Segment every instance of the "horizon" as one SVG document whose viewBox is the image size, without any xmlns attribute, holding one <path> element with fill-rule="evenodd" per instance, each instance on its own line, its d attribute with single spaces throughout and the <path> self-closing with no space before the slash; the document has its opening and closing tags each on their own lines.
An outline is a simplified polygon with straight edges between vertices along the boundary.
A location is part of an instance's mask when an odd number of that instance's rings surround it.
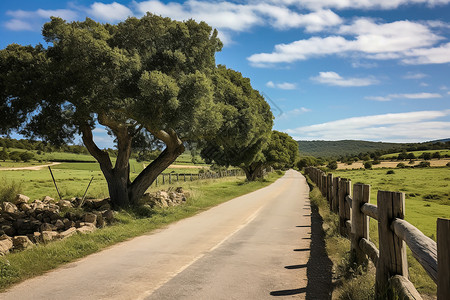
<svg viewBox="0 0 450 300">
<path fill-rule="evenodd" d="M 216 63 L 235 69 L 251 80 L 253 87 L 261 92 L 271 106 L 275 117 L 274 129 L 290 134 L 297 141 L 324 141 L 357 140 L 391 143 L 413 143 L 447 139 L 450 134 L 450 0 L 404 0 L 392 2 L 381 0 L 366 2 L 335 0 L 304 0 L 224 1 L 106 1 L 102 3 L 88 0 L 39 2 L 28 0 L 0 4 L 1 21 L 0 28 L 2 49 L 12 43 L 35 45 L 39 43 L 46 45 L 39 30 L 50 16 L 58 16 L 70 21 L 78 21 L 89 17 L 99 22 L 116 24 L 130 16 L 141 17 L 146 11 L 178 20 L 193 19 L 206 22 L 218 31 L 225 47 L 216 56 Z M 100 148 L 113 148 L 112 139 L 100 125 L 95 131 L 95 139 Z"/>
</svg>

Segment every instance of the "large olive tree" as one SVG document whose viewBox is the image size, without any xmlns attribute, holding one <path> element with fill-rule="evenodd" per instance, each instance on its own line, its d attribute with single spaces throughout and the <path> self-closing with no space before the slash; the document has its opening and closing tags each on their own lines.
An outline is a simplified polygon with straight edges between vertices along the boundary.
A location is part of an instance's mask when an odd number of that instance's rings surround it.
<svg viewBox="0 0 450 300">
<path fill-rule="evenodd" d="M 262 151 L 269 139 L 273 123 L 273 117 L 268 104 L 258 91 L 253 89 L 248 78 L 243 77 L 241 73 L 235 71 L 219 64 L 213 77 L 214 87 L 214 97 L 222 112 L 224 122 L 214 139 L 208 140 L 201 144 L 202 148 L 201 155 L 208 163 L 214 161 L 219 165 L 240 167 L 245 171 L 248 180 L 254 180 L 256 172 L 252 167 L 255 161 L 260 161 L 264 156 Z"/>
<path fill-rule="evenodd" d="M 214 100 L 214 85 L 211 78 L 215 68 L 215 52 L 220 50 L 222 45 L 215 32 L 204 22 L 198 23 L 192 20 L 181 22 L 148 14 L 140 19 L 131 17 L 118 25 L 101 24 L 89 19 L 82 22 L 67 22 L 59 18 L 53 18 L 43 26 L 43 36 L 49 47 L 12 44 L 0 51 L 0 135 L 16 130 L 29 137 L 39 137 L 54 143 L 66 143 L 79 134 L 91 155 L 97 160 L 106 179 L 112 203 L 122 207 L 136 203 L 157 176 L 173 162 L 184 150 L 184 140 L 204 140 L 212 137 L 223 125 L 224 118 L 228 120 L 228 111 L 222 116 L 221 104 Z M 162 153 L 131 182 L 129 174 L 129 162 L 133 138 L 144 133 L 149 134 L 165 144 Z M 93 131 L 98 123 L 104 126 L 115 138 L 117 149 L 117 158 L 114 165 L 107 152 L 96 146 L 93 136 Z"/>
</svg>

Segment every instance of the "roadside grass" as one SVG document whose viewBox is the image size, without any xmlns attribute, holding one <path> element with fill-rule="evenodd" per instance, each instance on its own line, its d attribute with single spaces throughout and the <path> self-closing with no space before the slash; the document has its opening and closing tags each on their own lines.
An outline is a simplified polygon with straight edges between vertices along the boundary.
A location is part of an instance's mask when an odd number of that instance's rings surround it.
<svg viewBox="0 0 450 300">
<path fill-rule="evenodd" d="M 338 215 L 330 212 L 327 201 L 322 195 L 317 187 L 313 185 L 309 178 L 307 179 L 311 189 L 310 194 L 310 200 L 312 205 L 318 207 L 319 212 L 323 219 L 323 227 L 327 254 L 333 264 L 332 274 L 334 290 L 333 291 L 332 299 L 339 299 L 346 300 L 350 299 L 358 300 L 375 299 L 375 294 L 374 286 L 375 284 L 375 266 L 370 262 L 366 268 L 358 267 L 353 263 L 350 253 L 350 240 L 340 236 L 338 229 L 339 220 Z"/>
<path fill-rule="evenodd" d="M 423 169 L 395 169 L 394 174 L 387 174 L 388 169 L 333 171 L 333 175 L 351 179 L 353 184 L 358 182 L 371 185 L 371 191 L 370 202 L 376 204 L 377 190 L 394 191 L 405 192 L 405 219 L 429 237 L 436 241 L 436 222 L 437 218 L 450 218 L 450 168 L 425 168 Z M 409 268 L 409 275 L 411 281 L 420 293 L 428 295 L 436 295 L 436 285 L 416 259 L 412 255 L 411 251 L 407 247 L 407 256 Z M 378 248 L 378 230 L 376 220 L 370 220 L 370 239 Z"/>
<path fill-rule="evenodd" d="M 115 215 L 116 223 L 87 235 L 78 234 L 63 240 L 41 245 L 19 252 L 0 257 L 0 290 L 4 290 L 11 285 L 32 277 L 42 274 L 61 265 L 99 251 L 107 247 L 134 237 L 149 233 L 153 230 L 164 227 L 171 223 L 193 215 L 236 197 L 249 193 L 272 183 L 283 175 L 276 172 L 270 174 L 263 180 L 248 183 L 243 177 L 236 178 L 232 177 L 183 183 L 178 185 L 191 192 L 191 196 L 185 204 L 175 207 L 143 211 L 136 209 L 122 210 Z"/>
</svg>

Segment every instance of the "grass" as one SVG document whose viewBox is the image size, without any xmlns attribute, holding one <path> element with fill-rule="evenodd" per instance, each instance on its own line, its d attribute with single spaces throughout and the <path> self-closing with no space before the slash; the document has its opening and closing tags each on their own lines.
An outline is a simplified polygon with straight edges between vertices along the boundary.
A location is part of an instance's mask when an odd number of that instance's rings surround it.
<svg viewBox="0 0 450 300">
<path fill-rule="evenodd" d="M 184 205 L 162 209 L 147 211 L 151 216 L 142 217 L 142 213 L 137 210 L 120 211 L 116 216 L 117 221 L 114 225 L 98 230 L 88 235 L 75 235 L 64 240 L 42 245 L 20 252 L 9 254 L 0 258 L 0 290 L 4 290 L 11 285 L 32 277 L 42 274 L 61 265 L 83 257 L 117 243 L 149 232 L 155 229 L 163 227 L 171 223 L 196 214 L 207 209 L 236 197 L 253 191 L 268 185 L 283 175 L 276 173 L 271 173 L 264 180 L 248 183 L 242 178 L 231 177 L 204 181 L 188 182 L 180 184 L 185 189 L 190 191 L 192 195 Z"/>
<path fill-rule="evenodd" d="M 371 185 L 371 197 L 370 202 L 376 205 L 376 195 L 378 190 L 395 191 L 405 192 L 405 219 L 420 230 L 429 237 L 436 240 L 436 218 L 450 218 L 450 168 L 426 168 L 424 169 L 395 169 L 394 174 L 387 174 L 388 169 L 360 170 L 334 171 L 333 175 L 351 179 L 353 184 L 359 182 Z M 436 295 L 436 285 L 426 273 L 422 267 L 412 255 L 408 247 L 407 251 L 408 255 L 409 273 L 411 281 L 419 292 L 425 294 L 432 295 Z M 370 239 L 378 246 L 378 234 L 376 221 L 370 220 Z"/>
<path fill-rule="evenodd" d="M 319 212 L 323 219 L 323 226 L 325 237 L 326 250 L 329 257 L 333 264 L 333 283 L 334 281 L 333 299 L 355 299 L 375 299 L 375 294 L 374 286 L 375 282 L 375 268 L 371 262 L 367 267 L 359 267 L 354 264 L 350 255 L 350 240 L 340 236 L 338 229 L 339 219 L 337 215 L 330 212 L 327 200 L 323 197 L 318 188 L 314 186 L 308 178 L 309 184 L 311 188 L 310 195 L 311 204 L 319 208 Z"/>
<path fill-rule="evenodd" d="M 450 150 L 446 149 L 447 150 L 434 150 L 416 151 L 409 151 L 406 153 L 414 153 L 415 157 L 418 157 L 424 153 L 429 153 L 434 154 L 432 153 L 439 152 L 442 158 L 443 157 L 446 155 L 450 155 Z M 386 154 L 381 156 L 380 158 L 383 159 L 390 159 L 394 158 L 396 159 L 400 153 L 393 153 L 391 154 Z"/>
</svg>

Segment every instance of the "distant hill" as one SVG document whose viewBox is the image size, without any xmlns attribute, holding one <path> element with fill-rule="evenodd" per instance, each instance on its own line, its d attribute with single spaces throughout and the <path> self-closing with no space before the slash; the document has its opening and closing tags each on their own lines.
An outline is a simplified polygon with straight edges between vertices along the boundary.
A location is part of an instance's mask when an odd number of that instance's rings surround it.
<svg viewBox="0 0 450 300">
<path fill-rule="evenodd" d="M 372 152 L 379 150 L 388 150 L 396 148 L 402 148 L 410 144 L 395 143 L 375 142 L 356 140 L 327 141 L 326 141 L 315 140 L 317 141 L 297 141 L 301 155 L 305 156 L 323 157 L 323 158 L 344 156 L 349 155 L 356 155 L 360 153 Z"/>
</svg>

